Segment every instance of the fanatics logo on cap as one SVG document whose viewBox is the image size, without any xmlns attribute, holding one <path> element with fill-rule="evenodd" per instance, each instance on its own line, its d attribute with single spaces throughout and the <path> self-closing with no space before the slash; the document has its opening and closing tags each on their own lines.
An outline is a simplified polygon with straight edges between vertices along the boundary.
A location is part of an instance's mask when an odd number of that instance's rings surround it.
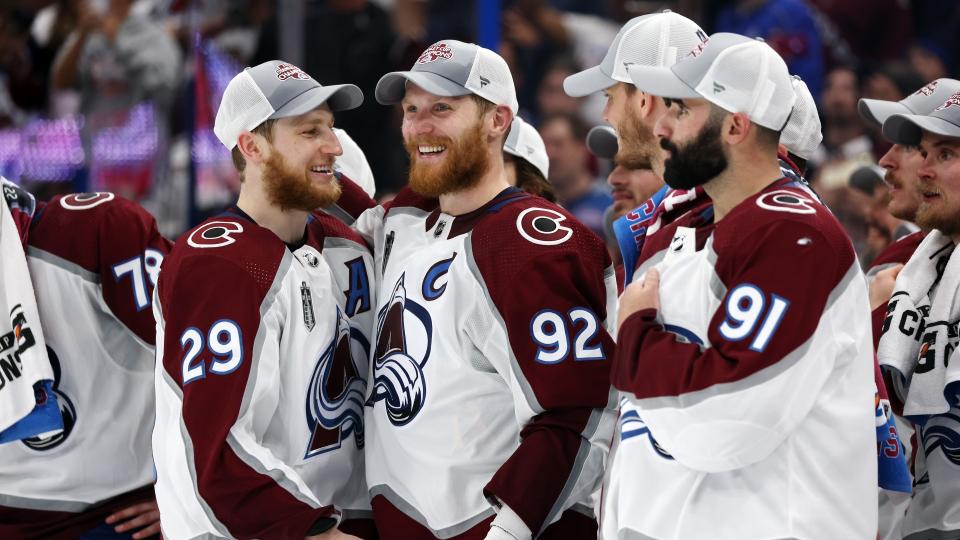
<svg viewBox="0 0 960 540">
<path fill-rule="evenodd" d="M 279 80 L 284 81 L 292 77 L 299 80 L 310 80 L 310 76 L 299 68 L 291 64 L 281 63 L 276 68 L 276 73 Z"/>
<path fill-rule="evenodd" d="M 452 49 L 444 43 L 437 43 L 426 49 L 416 62 L 418 64 L 424 64 L 436 61 L 442 59 L 449 59 L 452 57 L 453 53 Z"/>
<path fill-rule="evenodd" d="M 960 91 L 952 95 L 945 101 L 943 105 L 939 106 L 935 111 L 939 111 L 948 108 L 952 106 L 960 106 Z"/>
<path fill-rule="evenodd" d="M 921 94 L 925 96 L 930 96 L 934 93 L 939 81 L 935 80 L 923 87 L 916 91 L 914 95 L 919 95 Z"/>
</svg>

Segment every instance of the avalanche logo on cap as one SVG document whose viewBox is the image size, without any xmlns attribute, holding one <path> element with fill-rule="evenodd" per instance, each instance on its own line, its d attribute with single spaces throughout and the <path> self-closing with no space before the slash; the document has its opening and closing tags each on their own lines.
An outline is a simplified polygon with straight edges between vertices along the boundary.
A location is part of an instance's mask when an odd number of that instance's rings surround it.
<svg viewBox="0 0 960 540">
<path fill-rule="evenodd" d="M 925 86 L 916 91 L 914 95 L 922 94 L 925 96 L 930 96 L 934 93 L 936 88 L 938 84 L 938 80 L 936 80 L 929 83 Z"/>
<path fill-rule="evenodd" d="M 703 38 L 702 42 L 696 46 L 689 52 L 687 56 L 696 58 L 701 55 L 709 41 L 709 38 Z"/>
<path fill-rule="evenodd" d="M 310 76 L 296 66 L 291 64 L 281 63 L 276 67 L 276 73 L 279 80 L 284 81 L 292 77 L 299 80 L 310 80 Z"/>
<path fill-rule="evenodd" d="M 960 91 L 952 95 L 945 101 L 943 105 L 939 106 L 935 111 L 939 111 L 948 108 L 952 106 L 960 106 Z"/>
<path fill-rule="evenodd" d="M 448 59 L 452 57 L 453 53 L 452 49 L 444 43 L 441 42 L 433 45 L 426 49 L 422 55 L 418 59 L 416 63 L 419 64 L 424 64 L 436 61 L 442 59 Z"/>
</svg>

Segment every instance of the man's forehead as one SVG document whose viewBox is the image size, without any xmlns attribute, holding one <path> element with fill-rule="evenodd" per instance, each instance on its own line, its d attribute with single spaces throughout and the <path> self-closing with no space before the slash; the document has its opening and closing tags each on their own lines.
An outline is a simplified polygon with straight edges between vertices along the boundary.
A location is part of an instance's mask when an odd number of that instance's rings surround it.
<svg viewBox="0 0 960 540">
<path fill-rule="evenodd" d="M 943 147 L 956 148 L 960 148 L 960 138 L 949 137 L 925 131 L 924 131 L 921 138 L 920 145 L 926 148 Z"/>
<path fill-rule="evenodd" d="M 329 122 L 333 120 L 334 116 L 328 105 L 325 103 L 320 106 L 307 113 L 291 118 L 292 123 L 296 124 L 317 123 Z"/>
<path fill-rule="evenodd" d="M 438 101 L 442 100 L 447 101 L 457 101 L 468 98 L 470 95 L 456 96 L 442 96 L 430 93 L 414 83 L 407 80 L 404 95 L 402 102 L 417 101 Z"/>
</svg>

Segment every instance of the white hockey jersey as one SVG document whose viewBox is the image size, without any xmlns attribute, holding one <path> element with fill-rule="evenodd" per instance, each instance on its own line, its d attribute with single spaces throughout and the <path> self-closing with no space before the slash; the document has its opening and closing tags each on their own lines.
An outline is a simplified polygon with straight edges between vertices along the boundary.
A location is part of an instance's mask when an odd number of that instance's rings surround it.
<svg viewBox="0 0 960 540">
<path fill-rule="evenodd" d="M 258 225 L 236 208 L 187 232 L 174 247 L 159 278 L 154 306 L 157 323 L 157 420 L 152 441 L 158 476 L 156 489 L 165 537 L 178 539 L 202 536 L 302 540 L 316 523 L 325 519 L 369 518 L 369 500 L 365 489 L 362 453 L 367 436 L 363 421 L 363 401 L 367 384 L 368 329 L 372 325 L 371 256 L 360 238 L 341 222 L 320 213 L 312 216 L 304 246 L 286 246 L 273 232 Z"/>
<path fill-rule="evenodd" d="M 149 306 L 158 270 L 170 243 L 159 234 L 154 218 L 138 205 L 108 192 L 59 196 L 38 208 L 29 227 L 27 258 L 51 362 L 56 376 L 54 386 L 64 422 L 64 430 L 55 436 L 0 445 L 0 538 L 71 538 L 96 525 L 116 509 L 152 498 L 154 477 L 149 440 L 153 419 L 154 322 Z"/>
<path fill-rule="evenodd" d="M 517 513 L 538 538 L 594 539 L 597 527 L 593 509 L 614 424 L 614 397 L 609 381 L 609 359 L 613 350 L 612 327 L 616 319 L 616 281 L 603 242 L 558 206 L 511 188 L 474 212 L 456 217 L 441 213 L 436 200 L 424 199 L 406 189 L 385 208 L 378 207 L 361 216 L 357 226 L 371 235 L 375 246 L 378 289 L 373 375 L 368 410 L 367 477 L 379 532 L 382 539 L 483 538 L 496 511 L 490 502 L 495 496 Z"/>
<path fill-rule="evenodd" d="M 740 204 L 715 226 L 687 228 L 681 220 L 660 232 L 661 255 L 649 258 L 660 271 L 660 310 L 644 310 L 629 317 L 620 328 L 613 380 L 624 396 L 621 414 L 621 440 L 614 457 L 604 502 L 603 537 L 607 539 L 873 539 L 877 529 L 877 451 L 873 412 L 874 384 L 869 310 L 865 285 L 849 240 L 833 216 L 804 190 L 788 187 L 786 181 L 776 183 Z"/>
</svg>

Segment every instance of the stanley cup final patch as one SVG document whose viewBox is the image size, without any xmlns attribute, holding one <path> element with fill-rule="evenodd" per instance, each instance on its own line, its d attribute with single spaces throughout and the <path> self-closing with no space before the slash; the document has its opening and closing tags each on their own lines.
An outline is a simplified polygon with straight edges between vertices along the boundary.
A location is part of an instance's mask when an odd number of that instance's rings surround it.
<svg viewBox="0 0 960 540">
<path fill-rule="evenodd" d="M 315 327 L 315 317 L 313 307 L 312 297 L 310 289 L 306 282 L 302 282 L 301 289 L 301 293 L 303 317 L 304 323 L 309 332 Z"/>
</svg>

